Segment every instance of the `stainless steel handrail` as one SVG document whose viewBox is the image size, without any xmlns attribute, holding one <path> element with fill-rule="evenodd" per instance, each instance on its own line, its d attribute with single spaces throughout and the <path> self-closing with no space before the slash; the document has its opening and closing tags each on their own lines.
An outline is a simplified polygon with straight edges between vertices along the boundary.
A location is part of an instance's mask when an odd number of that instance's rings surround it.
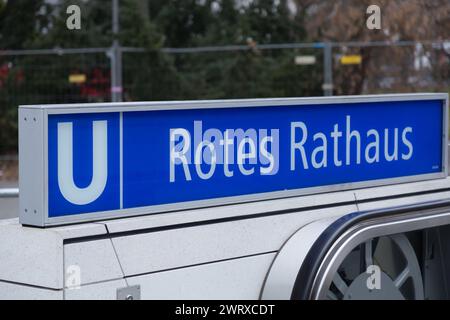
<svg viewBox="0 0 450 320">
<path fill-rule="evenodd" d="M 410 214 L 402 214 L 370 219 L 353 226 L 337 239 L 324 258 L 315 277 L 310 296 L 311 299 L 326 299 L 326 292 L 331 284 L 334 275 L 338 267 L 345 257 L 356 245 L 372 238 L 384 235 L 423 229 L 449 224 L 450 222 L 450 216 L 449 207 L 442 206 L 442 208 L 428 209 L 421 210 Z M 416 206 L 409 206 L 412 208 Z"/>
<path fill-rule="evenodd" d="M 19 197 L 19 189 L 17 188 L 0 188 L 0 198 L 14 198 Z"/>
</svg>

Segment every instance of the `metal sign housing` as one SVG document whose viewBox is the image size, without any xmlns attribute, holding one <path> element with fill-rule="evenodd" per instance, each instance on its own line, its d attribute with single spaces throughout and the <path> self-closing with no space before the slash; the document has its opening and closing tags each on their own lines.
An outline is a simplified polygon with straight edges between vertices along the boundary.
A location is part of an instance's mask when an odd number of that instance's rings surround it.
<svg viewBox="0 0 450 320">
<path fill-rule="evenodd" d="M 177 210 L 278 198 L 447 177 L 448 94 L 416 94 L 268 99 L 81 104 L 19 106 L 20 223 L 28 225 L 45 226 L 165 212 Z"/>
</svg>

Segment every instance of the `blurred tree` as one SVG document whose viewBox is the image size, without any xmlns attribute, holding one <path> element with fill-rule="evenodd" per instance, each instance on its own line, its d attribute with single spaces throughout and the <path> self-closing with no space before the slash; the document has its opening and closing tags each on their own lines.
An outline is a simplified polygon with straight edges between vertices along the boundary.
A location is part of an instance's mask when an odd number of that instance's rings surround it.
<svg viewBox="0 0 450 320">
<path fill-rule="evenodd" d="M 20 49 L 25 48 L 29 41 L 31 41 L 40 35 L 39 29 L 41 25 L 45 23 L 46 18 L 44 14 L 46 5 L 45 5 L 43 0 L 30 1 L 24 0 L 18 0 L 10 1 L 0 0 L 0 49 Z"/>
<path fill-rule="evenodd" d="M 22 49 L 27 47 L 27 43 L 32 41 L 39 36 L 39 28 L 45 19 L 41 10 L 44 5 L 43 0 L 32 1 L 22 0 L 8 1 L 0 0 L 0 50 L 9 49 Z M 15 152 L 17 147 L 17 104 L 14 98 L 17 94 L 16 87 L 21 85 L 23 74 L 19 68 L 15 68 L 15 61 L 17 60 L 12 57 L 4 57 L 0 56 L 0 149 L 0 153 L 11 152 Z"/>
<path fill-rule="evenodd" d="M 169 1 L 159 2 L 160 7 L 157 7 L 154 3 L 151 7 L 153 19 L 161 31 L 165 38 L 164 46 L 173 47 L 187 47 L 191 46 L 197 42 L 205 35 L 209 26 L 213 20 L 211 9 L 212 0 L 197 1 L 199 0 L 167 0 Z"/>
<path fill-rule="evenodd" d="M 188 47 L 237 44 L 249 45 L 248 51 L 192 53 L 174 55 L 174 66 L 183 78 L 184 90 L 187 94 L 182 97 L 193 99 L 269 97 L 278 96 L 298 96 L 315 94 L 320 89 L 321 77 L 319 72 L 303 73 L 300 67 L 294 67 L 294 56 L 299 53 L 291 50 L 258 50 L 256 45 L 267 43 L 300 42 L 305 40 L 302 16 L 293 13 L 287 0 L 255 0 L 248 3 L 232 0 L 198 1 L 193 0 L 187 1 L 172 0 L 158 8 L 154 1 L 150 8 L 150 15 L 165 36 L 164 46 L 173 47 Z M 314 91 L 301 84 L 311 82 Z M 281 72 L 289 72 L 289 75 L 281 76 Z"/>
<path fill-rule="evenodd" d="M 304 13 L 292 11 L 292 0 L 120 0 L 120 29 L 119 40 L 122 46 L 147 48 L 145 53 L 123 53 L 123 67 L 124 99 L 129 100 L 147 100 L 270 97 L 279 96 L 304 96 L 321 94 L 321 77 L 320 66 L 299 67 L 294 64 L 295 55 L 306 53 L 298 50 L 258 50 L 257 44 L 305 41 Z M 102 53 L 88 54 L 28 56 L 1 59 L 0 67 L 6 63 L 8 68 L 7 76 L 2 78 L 0 68 L 0 104 L 3 111 L 0 117 L 0 124 L 10 136 L 15 135 L 16 112 L 18 104 L 94 101 L 109 100 L 109 58 Z M 0 0 L 0 48 L 57 48 L 110 47 L 112 42 L 110 1 L 60 0 L 56 2 L 18 0 L 10 1 Z M 160 51 L 160 47 L 189 47 L 223 45 L 231 44 L 247 45 L 249 50 L 199 53 L 169 54 Z M 68 30 L 66 26 L 66 7 L 74 4 L 81 7 L 81 30 Z M 81 73 L 87 76 L 86 84 L 70 84 L 67 77 L 73 73 Z M 10 147 L 16 145 L 16 136 L 7 139 Z M 10 148 L 3 144 L 0 151 Z"/>
<path fill-rule="evenodd" d="M 398 0 L 379 0 L 375 2 L 370 0 L 338 0 L 334 1 L 318 0 L 296 0 L 297 8 L 305 13 L 305 25 L 309 38 L 315 40 L 324 40 L 340 42 L 347 41 L 386 41 L 393 42 L 401 40 L 408 40 L 412 41 L 448 39 L 450 35 L 450 2 L 446 0 L 412 0 L 408 1 Z M 362 64 L 358 66 L 341 66 L 336 62 L 334 77 L 336 94 L 359 94 L 365 92 L 373 93 L 383 91 L 401 92 L 419 90 L 423 91 L 429 88 L 439 88 L 440 84 L 436 80 L 445 78 L 449 73 L 450 60 L 445 57 L 445 49 L 441 46 L 419 46 L 413 47 L 390 47 L 352 48 L 342 47 L 335 50 L 334 54 L 362 54 Z M 381 30 L 371 30 L 366 27 L 367 7 L 376 3 L 381 9 Z M 434 72 L 434 77 L 428 76 Z"/>
<path fill-rule="evenodd" d="M 2 142 L 0 146 L 0 154 L 17 147 L 17 106 L 23 104 L 78 102 L 92 102 L 109 101 L 110 97 L 109 87 L 110 65 L 108 56 L 103 53 L 87 54 L 80 53 L 67 55 L 33 55 L 0 57 L 0 128 L 0 138 Z M 18 49 L 110 47 L 113 39 L 111 28 L 111 9 L 110 2 L 100 1 L 62 0 L 53 5 L 43 1 L 16 0 L 8 2 L 0 8 L 0 48 Z M 119 38 L 123 46 L 134 46 L 152 49 L 158 48 L 162 42 L 162 37 L 157 32 L 154 25 L 140 12 L 139 0 L 121 0 L 121 30 Z M 81 30 L 68 30 L 66 23 L 66 7 L 73 4 L 80 5 L 82 19 Z M 131 59 L 127 65 L 133 70 L 132 81 L 142 79 L 143 75 L 148 75 L 148 59 Z M 166 71 L 171 69 L 162 54 L 154 53 L 150 60 L 153 65 L 157 65 L 160 74 L 166 78 L 174 74 Z M 69 83 L 69 74 L 86 74 L 87 80 L 84 84 Z M 156 92 L 168 95 L 164 90 L 166 82 L 155 79 Z M 125 68 L 124 77 L 128 75 Z"/>
</svg>

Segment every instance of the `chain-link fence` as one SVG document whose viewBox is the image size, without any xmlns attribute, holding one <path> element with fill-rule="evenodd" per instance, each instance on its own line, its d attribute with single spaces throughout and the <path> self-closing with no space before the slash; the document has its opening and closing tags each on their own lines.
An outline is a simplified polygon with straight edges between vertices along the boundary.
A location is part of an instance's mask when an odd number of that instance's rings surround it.
<svg viewBox="0 0 450 320">
<path fill-rule="evenodd" d="M 295 48 L 295 44 L 290 44 L 291 48 L 280 46 L 247 48 L 238 46 L 234 50 L 227 47 L 178 49 L 147 52 L 141 49 L 125 50 L 122 55 L 123 100 L 209 99 L 304 96 L 322 95 L 325 68 L 323 44 L 311 44 L 309 48 Z M 18 51 L 8 53 L 0 52 L 0 95 L 2 111 L 21 104 L 84 102 L 98 102 L 111 101 L 111 64 L 108 48 L 91 52 L 87 49 L 78 49 L 79 52 L 66 54 L 66 50 L 56 50 L 43 52 L 29 50 L 25 53 Z M 362 44 L 348 45 L 336 43 L 332 45 L 332 81 L 334 94 L 357 94 L 389 92 L 447 91 L 450 84 L 450 42 L 437 42 L 426 44 L 390 45 L 366 46 Z"/>
<path fill-rule="evenodd" d="M 84 102 L 91 102 L 110 101 L 110 66 L 108 57 L 103 53 L 55 54 L 42 53 L 30 51 L 27 55 L 20 52 L 15 55 L 0 55 L 0 149 L 0 154 L 13 153 L 17 147 L 17 106 L 25 104 Z"/>
<path fill-rule="evenodd" d="M 448 92 L 450 87 L 450 42 L 438 41 L 421 43 L 409 42 L 387 43 L 340 43 L 292 44 L 257 46 L 253 48 L 236 46 L 231 47 L 170 49 L 151 53 L 138 50 L 128 50 L 123 53 L 123 76 L 124 100 L 213 99 L 269 97 L 300 97 L 304 96 L 389 93 L 395 93 L 433 91 Z M 327 58 L 327 45 L 330 53 Z"/>
<path fill-rule="evenodd" d="M 207 99 L 253 98 L 262 97 L 286 97 L 322 95 L 322 76 L 321 49 L 281 49 L 255 50 L 178 52 L 158 53 L 127 52 L 123 54 L 123 72 L 124 100 L 134 101 L 139 100 Z M 317 63 L 305 65 L 294 64 L 297 56 L 308 56 L 317 57 Z"/>
<path fill-rule="evenodd" d="M 110 65 L 106 53 L 83 53 L 79 54 L 38 54 L 14 56 L 5 56 L 0 58 L 0 87 L 2 104 L 11 104 L 15 105 L 26 104 L 76 102 L 99 101 L 108 101 L 110 97 Z M 84 75 L 78 79 L 73 75 Z"/>
<path fill-rule="evenodd" d="M 111 48 L 84 49 L 8 51 L 0 52 L 0 154 L 15 154 L 17 149 L 17 106 L 23 104 L 89 102 L 112 101 L 112 91 L 121 91 L 123 101 L 280 97 L 357 94 L 416 92 L 432 91 L 448 92 L 450 87 L 450 41 L 429 41 L 421 43 L 409 42 L 385 43 L 325 43 L 211 47 L 199 48 L 164 49 L 157 51 L 148 51 L 138 48 L 119 48 L 121 61 L 114 60 Z M 0 178 L 15 176 L 6 172 L 16 172 L 12 161 L 0 160 Z M 111 69 L 117 70 L 117 63 L 120 67 L 122 88 L 114 87 L 111 80 Z"/>
<path fill-rule="evenodd" d="M 450 87 L 450 42 L 429 42 L 425 43 L 407 43 L 403 45 L 355 47 L 335 46 L 334 51 L 335 63 L 333 80 L 335 87 L 334 93 L 339 95 L 344 94 L 366 94 L 389 93 L 420 92 L 448 92 Z M 345 57 L 358 54 L 361 58 L 361 63 L 353 65 L 345 65 Z"/>
</svg>

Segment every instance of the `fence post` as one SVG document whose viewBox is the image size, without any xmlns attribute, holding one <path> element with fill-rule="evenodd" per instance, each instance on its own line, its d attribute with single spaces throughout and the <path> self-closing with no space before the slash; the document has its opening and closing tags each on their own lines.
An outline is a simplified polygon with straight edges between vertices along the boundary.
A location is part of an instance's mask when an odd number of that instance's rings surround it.
<svg viewBox="0 0 450 320">
<path fill-rule="evenodd" d="M 112 30 L 114 39 L 111 50 L 111 57 L 110 55 L 111 63 L 111 98 L 112 102 L 122 102 L 122 90 L 123 92 L 122 83 L 122 53 L 120 45 L 118 38 L 119 28 L 119 0 L 112 0 Z"/>
<path fill-rule="evenodd" d="M 323 83 L 322 87 L 324 94 L 324 96 L 332 96 L 333 94 L 333 78 L 332 71 L 333 73 L 332 66 L 332 44 L 328 42 L 325 42 L 323 47 L 324 51 L 323 60 L 324 83 Z"/>
</svg>

